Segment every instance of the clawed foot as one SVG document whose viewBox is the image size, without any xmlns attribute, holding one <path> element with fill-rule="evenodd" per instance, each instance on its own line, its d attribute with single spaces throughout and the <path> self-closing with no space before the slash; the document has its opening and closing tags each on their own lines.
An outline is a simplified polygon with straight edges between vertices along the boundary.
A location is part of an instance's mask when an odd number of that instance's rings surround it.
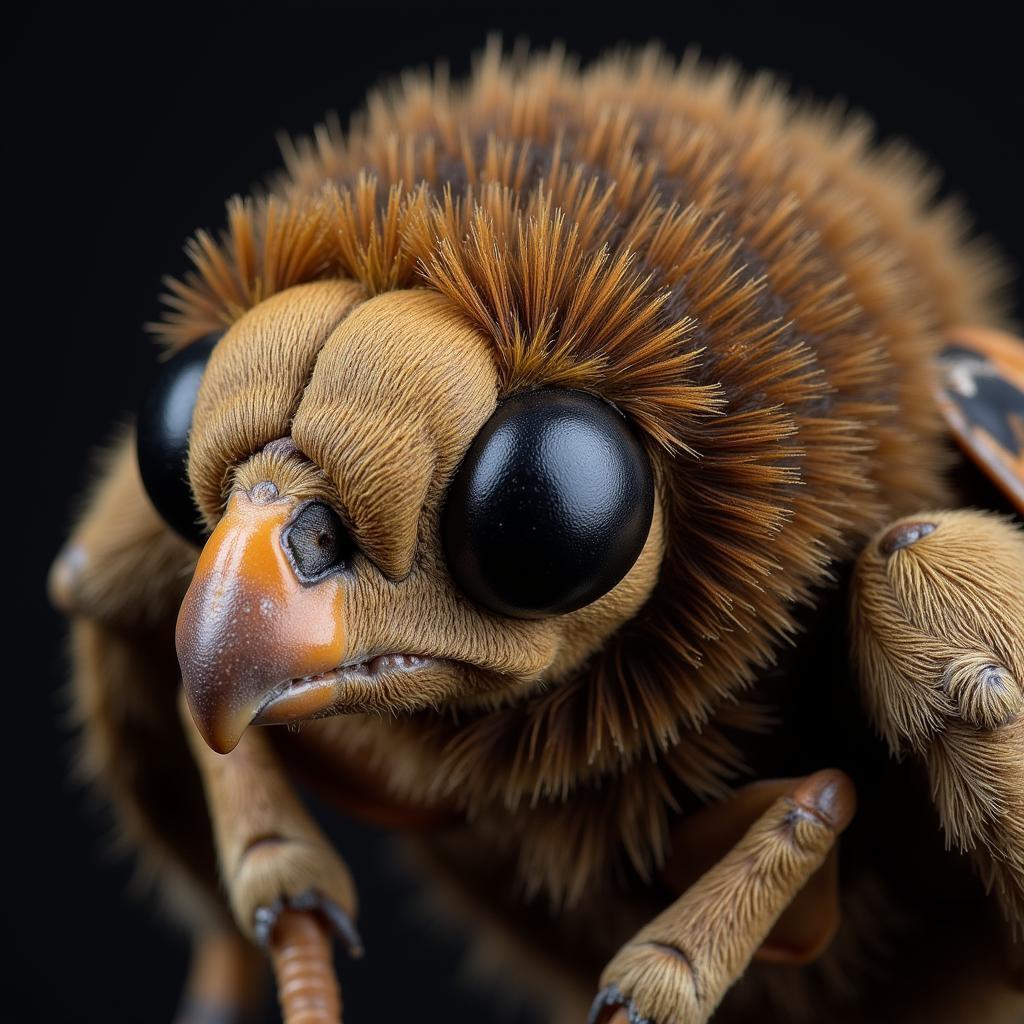
<svg viewBox="0 0 1024 1024">
<path fill-rule="evenodd" d="M 293 820 L 278 833 L 251 841 L 234 865 L 228 889 L 238 926 L 258 945 L 267 950 L 274 941 L 274 930 L 282 913 L 287 910 L 313 913 L 339 939 L 351 956 L 358 957 L 362 954 L 362 943 L 354 923 L 357 911 L 357 900 L 348 867 L 311 823 Z"/>
<path fill-rule="evenodd" d="M 274 929 L 282 912 L 287 908 L 301 912 L 312 912 L 320 915 L 352 959 L 360 959 L 365 951 L 357 929 L 351 918 L 336 902 L 311 889 L 292 897 L 276 899 L 271 905 L 257 907 L 254 915 L 253 938 L 264 951 L 269 949 Z"/>
<path fill-rule="evenodd" d="M 632 1000 L 622 994 L 617 985 L 611 984 L 602 989 L 594 999 L 588 1015 L 587 1024 L 655 1024 L 648 1018 L 642 1017 Z"/>
</svg>

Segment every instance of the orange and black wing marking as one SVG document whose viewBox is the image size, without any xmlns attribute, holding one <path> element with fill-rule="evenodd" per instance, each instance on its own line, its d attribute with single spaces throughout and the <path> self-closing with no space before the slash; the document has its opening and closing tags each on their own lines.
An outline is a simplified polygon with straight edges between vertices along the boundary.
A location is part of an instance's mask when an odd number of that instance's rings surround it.
<svg viewBox="0 0 1024 1024">
<path fill-rule="evenodd" d="M 940 353 L 936 392 L 939 404 L 960 446 L 1004 492 L 1024 515 L 1024 340 L 987 328 L 965 328 L 954 333 Z"/>
</svg>

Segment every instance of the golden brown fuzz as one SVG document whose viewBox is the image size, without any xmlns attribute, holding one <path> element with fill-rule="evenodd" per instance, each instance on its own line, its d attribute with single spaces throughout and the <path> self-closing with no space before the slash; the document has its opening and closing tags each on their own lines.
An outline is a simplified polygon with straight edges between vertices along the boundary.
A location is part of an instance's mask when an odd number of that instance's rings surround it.
<svg viewBox="0 0 1024 1024">
<path fill-rule="evenodd" d="M 994 889 L 1015 932 L 1024 938 L 1024 529 L 989 513 L 961 512 L 924 512 L 891 525 L 867 547 L 859 560 L 853 602 L 853 634 L 863 693 L 874 723 L 894 754 L 912 753 L 925 761 L 948 844 L 974 853 L 987 886 Z"/>
<path fill-rule="evenodd" d="M 221 243 L 201 234 L 191 250 L 196 268 L 172 287 L 173 307 L 161 331 L 176 346 L 238 319 L 245 306 L 307 278 L 349 277 L 371 294 L 413 286 L 440 292 L 489 340 L 498 374 L 498 397 L 544 383 L 594 390 L 618 405 L 645 433 L 665 484 L 668 545 L 658 587 L 642 613 L 572 680 L 506 710 L 455 719 L 444 713 L 401 720 L 385 731 L 420 766 L 409 774 L 426 779 L 438 763 L 462 802 L 475 809 L 496 798 L 510 808 L 538 797 L 559 802 L 584 780 L 617 775 L 640 756 L 657 758 L 662 790 L 674 780 L 673 749 L 696 728 L 704 729 L 703 756 L 691 751 L 681 782 L 710 792 L 735 756 L 706 723 L 774 658 L 779 641 L 795 632 L 794 603 L 810 602 L 835 565 L 890 516 L 943 501 L 941 430 L 922 369 L 950 323 L 998 319 L 992 293 L 999 280 L 983 252 L 963 243 L 966 227 L 953 205 L 932 206 L 933 179 L 904 148 L 870 151 L 868 123 L 795 106 L 769 78 L 743 84 L 733 69 L 708 69 L 688 59 L 678 68 L 656 50 L 605 60 L 580 73 L 557 52 L 518 62 L 490 50 L 463 88 L 418 77 L 371 99 L 368 116 L 345 135 L 328 128 L 288 152 L 288 176 L 269 197 L 234 205 Z M 563 894 L 571 860 L 543 871 L 549 891 Z M 214 513 L 210 487 L 201 491 L 206 515 Z M 554 854 L 525 854 L 532 867 Z"/>
<path fill-rule="evenodd" d="M 226 894 L 241 932 L 255 935 L 257 909 L 315 886 L 353 917 L 357 901 L 348 870 L 308 817 L 287 778 L 296 773 L 397 820 L 442 823 L 420 851 L 483 918 L 503 921 L 538 960 L 550 949 L 579 989 L 603 980 L 659 1024 L 707 1018 L 809 877 L 876 901 L 851 911 L 820 974 L 757 973 L 722 1005 L 822 1015 L 870 976 L 865 937 L 882 916 L 895 933 L 927 903 L 899 882 L 888 816 L 915 823 L 928 801 L 873 791 L 878 834 L 847 834 L 861 858 L 846 879 L 834 843 L 852 813 L 852 789 L 834 818 L 817 805 L 834 773 L 817 773 L 767 809 L 737 846 L 670 905 L 659 868 L 688 854 L 673 838 L 685 810 L 723 796 L 763 751 L 791 763 L 808 722 L 823 730 L 837 695 L 790 676 L 779 654 L 813 620 L 807 651 L 824 648 L 832 588 L 860 550 L 853 631 L 868 709 L 893 750 L 924 759 L 949 842 L 970 851 L 1016 927 L 1024 920 L 1021 531 L 980 513 L 918 513 L 951 502 L 949 451 L 931 390 L 930 365 L 945 335 L 960 323 L 1000 324 L 1002 271 L 974 241 L 954 203 L 935 203 L 935 177 L 903 146 L 874 147 L 867 120 L 794 103 L 773 80 L 687 58 L 678 66 L 656 49 L 607 58 L 581 71 L 559 51 L 509 58 L 490 47 L 465 85 L 418 75 L 375 95 L 347 133 L 332 125 L 286 149 L 286 174 L 264 195 L 231 201 L 223 235 L 199 234 L 189 248 L 193 270 L 168 286 L 167 313 L 155 329 L 171 351 L 223 331 L 205 372 L 190 434 L 188 473 L 199 514 L 216 533 L 196 571 L 183 619 L 198 629 L 221 598 L 257 609 L 270 579 L 275 617 L 298 590 L 319 624 L 330 592 L 329 663 L 257 678 L 285 644 L 268 627 L 245 633 L 252 690 L 228 709 L 215 753 L 185 715 L 191 761 L 175 715 L 171 622 L 196 554 L 162 527 L 144 497 L 126 440 L 52 580 L 55 599 L 80 618 L 78 690 L 90 759 L 116 796 L 132 836 L 157 851 L 194 832 L 197 764 L 212 817 Z M 629 419 L 651 460 L 656 498 L 651 531 L 633 569 L 605 596 L 567 615 L 515 620 L 476 606 L 453 581 L 440 537 L 447 490 L 470 445 L 502 399 L 536 387 L 574 388 L 607 399 Z M 327 503 L 353 541 L 341 576 L 298 579 L 280 533 L 300 505 Z M 165 821 L 155 767 L 137 737 L 146 716 L 164 724 L 161 769 L 185 772 L 179 820 Z M 340 690 L 295 731 L 247 729 L 306 687 Z M 1005 993 L 987 931 L 957 969 L 986 964 L 982 995 L 996 1005 Z M 909 957 L 906 971 L 871 990 L 874 1007 L 894 992 L 923 1014 Z M 766 690 L 793 706 L 798 688 L 803 718 L 779 722 L 762 705 Z M 943 936 L 920 927 L 917 967 L 930 972 Z M 219 552 L 262 552 L 244 580 Z M 211 890 L 211 871 L 201 856 L 188 863 L 192 889 Z M 813 931 L 814 952 L 830 938 L 840 911 L 832 906 Z M 232 683 L 229 659 L 203 676 L 212 689 Z M 933 867 L 925 828 L 913 827 L 922 867 Z M 367 663 L 418 665 L 378 677 Z M 873 783 L 874 760 L 856 764 Z"/>
</svg>

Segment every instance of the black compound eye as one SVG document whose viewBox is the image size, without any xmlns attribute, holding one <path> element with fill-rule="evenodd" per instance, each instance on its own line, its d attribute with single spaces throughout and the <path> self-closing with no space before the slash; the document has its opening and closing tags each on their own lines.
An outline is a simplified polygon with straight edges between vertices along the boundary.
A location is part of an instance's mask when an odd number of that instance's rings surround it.
<svg viewBox="0 0 1024 1024">
<path fill-rule="evenodd" d="M 475 438 L 449 490 L 442 526 L 447 562 L 454 579 L 467 595 L 493 611 L 520 618 L 534 618 L 570 612 L 594 601 L 614 587 L 634 564 L 646 541 L 653 516 L 654 488 L 649 459 L 624 417 L 608 403 L 581 391 L 546 389 L 519 394 L 504 401 Z"/>
<path fill-rule="evenodd" d="M 286 528 L 282 538 L 302 582 L 313 582 L 349 563 L 354 552 L 354 546 L 341 520 L 330 507 L 320 502 L 314 502 L 304 506 Z"/>
<path fill-rule="evenodd" d="M 187 346 L 162 364 L 140 406 L 137 422 L 137 453 L 141 477 L 148 496 L 164 521 L 186 540 L 201 547 L 207 536 L 200 525 L 187 474 L 188 439 L 201 380 L 212 350 L 221 335 L 211 335 Z"/>
</svg>

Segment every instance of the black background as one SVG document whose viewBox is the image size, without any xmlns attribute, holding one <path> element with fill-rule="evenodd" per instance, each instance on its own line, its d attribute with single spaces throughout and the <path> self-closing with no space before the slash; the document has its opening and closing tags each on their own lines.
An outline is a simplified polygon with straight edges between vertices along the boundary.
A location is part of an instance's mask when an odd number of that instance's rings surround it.
<svg viewBox="0 0 1024 1024">
<path fill-rule="evenodd" d="M 406 68 L 445 59 L 461 74 L 492 29 L 542 45 L 559 38 L 586 59 L 615 43 L 661 39 L 673 53 L 698 43 L 708 55 L 731 55 L 746 67 L 778 69 L 801 93 L 844 98 L 874 115 L 882 135 L 908 136 L 944 169 L 946 187 L 963 195 L 980 228 L 997 242 L 1017 267 L 1024 266 L 1024 229 L 1019 138 L 1024 115 L 1016 32 L 976 4 L 917 19 L 876 14 L 857 4 L 781 14 L 770 6 L 672 5 L 670 11 L 635 4 L 581 9 L 436 5 L 278 3 L 141 6 L 133 10 L 46 4 L 6 31 L 6 150 L 19 176 L 8 189 L 3 234 L 12 287 L 5 299 L 4 505 L 13 515 L 5 534 L 8 606 L 4 614 L 8 666 L 4 726 L 4 852 L 11 856 L 0 901 L 9 941 L 0 1018 L 17 1021 L 169 1021 L 187 959 L 184 941 L 159 926 L 147 900 L 132 898 L 128 862 L 103 853 L 111 839 L 107 820 L 69 780 L 70 736 L 63 723 L 64 627 L 44 601 L 44 570 L 65 536 L 73 499 L 87 477 L 90 455 L 134 403 L 154 357 L 140 325 L 156 315 L 160 275 L 183 270 L 182 242 L 198 226 L 220 226 L 224 198 L 259 181 L 278 165 L 275 132 L 306 132 L 332 108 L 347 117 L 369 86 Z M 342 840 L 363 896 L 367 961 L 343 969 L 349 1020 L 485 1021 L 499 1019 L 489 998 L 466 993 L 454 983 L 459 944 L 416 922 L 409 885 L 387 867 L 382 837 L 344 825 Z"/>
</svg>

